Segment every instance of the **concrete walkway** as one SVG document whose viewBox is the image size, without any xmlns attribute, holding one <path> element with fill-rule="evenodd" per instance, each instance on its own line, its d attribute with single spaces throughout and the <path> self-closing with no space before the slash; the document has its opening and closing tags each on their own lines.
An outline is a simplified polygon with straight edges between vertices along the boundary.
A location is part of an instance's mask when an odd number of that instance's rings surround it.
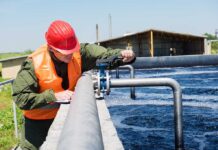
<svg viewBox="0 0 218 150">
<path fill-rule="evenodd" d="M 103 139 L 104 145 L 104 149 L 107 150 L 122 150 L 124 149 L 122 144 L 118 136 L 115 128 L 111 120 L 110 115 L 104 100 L 96 100 L 97 104 L 100 122 Z M 67 114 L 69 108 L 69 104 L 62 104 L 60 108 L 54 121 L 49 130 L 48 135 L 46 138 L 46 140 L 41 147 L 40 150 L 56 150 L 61 132 L 64 125 L 64 124 Z"/>
</svg>

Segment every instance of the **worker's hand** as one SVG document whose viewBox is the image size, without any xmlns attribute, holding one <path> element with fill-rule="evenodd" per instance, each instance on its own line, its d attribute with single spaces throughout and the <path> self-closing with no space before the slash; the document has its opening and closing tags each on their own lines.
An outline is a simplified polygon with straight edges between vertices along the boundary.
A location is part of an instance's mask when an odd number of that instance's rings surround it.
<svg viewBox="0 0 218 150">
<path fill-rule="evenodd" d="M 71 101 L 73 96 L 74 92 L 73 92 L 69 90 L 66 90 L 61 92 L 55 93 L 55 98 L 56 96 L 57 101 Z"/>
<path fill-rule="evenodd" d="M 121 50 L 121 55 L 123 59 L 123 62 L 127 62 L 125 63 L 130 62 L 135 58 L 135 55 L 133 51 L 131 50 L 123 50 L 122 52 Z"/>
</svg>

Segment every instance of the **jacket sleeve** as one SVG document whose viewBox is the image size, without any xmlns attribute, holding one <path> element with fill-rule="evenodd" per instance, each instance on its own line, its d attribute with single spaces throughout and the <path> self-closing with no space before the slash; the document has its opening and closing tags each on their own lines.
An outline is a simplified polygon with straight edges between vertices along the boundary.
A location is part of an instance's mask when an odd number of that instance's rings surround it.
<svg viewBox="0 0 218 150">
<path fill-rule="evenodd" d="M 34 70 L 33 64 L 31 60 L 29 59 L 28 59 L 24 61 L 19 72 L 18 73 L 16 78 L 13 83 L 12 88 L 13 86 L 13 99 L 17 105 L 20 109 L 27 110 L 34 109 L 47 104 L 56 100 L 53 90 L 50 89 L 45 91 L 41 93 L 39 93 L 39 86 Z"/>
<path fill-rule="evenodd" d="M 95 44 L 81 44 L 81 48 L 82 64 L 82 72 L 90 70 L 96 67 L 96 61 L 97 59 L 101 59 L 108 58 L 112 56 L 120 56 L 121 54 L 120 52 L 123 50 L 119 49 L 107 49 L 101 46 L 99 46 Z M 113 68 L 115 68 L 121 65 L 124 65 L 124 63 L 114 63 L 112 67 Z"/>
</svg>

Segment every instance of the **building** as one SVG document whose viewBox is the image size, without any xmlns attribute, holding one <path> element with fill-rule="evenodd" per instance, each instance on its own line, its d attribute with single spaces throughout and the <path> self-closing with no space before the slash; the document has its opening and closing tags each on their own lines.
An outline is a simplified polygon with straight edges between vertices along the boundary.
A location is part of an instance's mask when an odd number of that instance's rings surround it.
<svg viewBox="0 0 218 150">
<path fill-rule="evenodd" d="M 135 51 L 137 57 L 162 56 L 167 56 L 171 55 L 170 50 L 171 49 L 173 49 L 175 55 L 183 55 L 204 54 L 210 54 L 206 50 L 205 42 L 206 38 L 205 36 L 200 36 L 182 33 L 178 33 L 159 30 L 154 29 L 151 29 L 141 32 L 127 34 L 123 36 L 106 40 L 102 41 L 100 41 L 97 43 L 105 47 L 115 48 L 130 49 L 134 50 L 134 53 Z"/>
<path fill-rule="evenodd" d="M 19 56 L 21 57 L 17 57 L 6 59 L 0 60 L 0 62 L 2 65 L 2 78 L 6 79 L 9 78 L 15 78 L 17 74 L 20 69 L 22 62 L 28 57 L 26 56 Z"/>
<path fill-rule="evenodd" d="M 133 49 L 137 57 L 146 57 L 163 56 L 167 56 L 172 55 L 172 51 L 169 50 L 173 50 L 173 55 L 182 55 L 205 54 L 210 54 L 210 50 L 207 50 L 208 45 L 206 41 L 206 37 L 204 36 L 200 36 L 182 33 L 178 33 L 159 30 L 154 29 L 150 29 L 142 32 L 127 34 L 123 36 L 102 41 L 100 41 L 97 43 L 105 47 L 115 48 L 128 49 Z M 21 63 L 25 60 L 27 56 L 23 56 L 14 58 L 0 60 L 0 63 L 2 63 L 2 77 L 5 78 L 15 78 L 18 71 L 19 71 Z"/>
</svg>

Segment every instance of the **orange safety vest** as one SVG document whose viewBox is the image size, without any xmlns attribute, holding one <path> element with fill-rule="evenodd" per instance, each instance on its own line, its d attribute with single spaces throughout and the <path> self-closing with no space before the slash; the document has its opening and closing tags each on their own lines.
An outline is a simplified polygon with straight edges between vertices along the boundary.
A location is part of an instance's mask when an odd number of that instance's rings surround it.
<svg viewBox="0 0 218 150">
<path fill-rule="evenodd" d="M 55 92 L 60 92 L 65 90 L 62 87 L 62 78 L 57 75 L 54 64 L 51 59 L 48 49 L 48 45 L 44 45 L 38 49 L 28 57 L 32 59 L 36 76 L 38 80 L 38 82 L 40 89 L 40 93 L 41 93 L 48 89 L 52 89 Z M 48 104 L 39 108 L 30 110 L 24 110 L 24 116 L 30 119 L 40 120 L 51 119 L 55 118 L 56 115 L 60 105 L 56 103 L 48 103 Z M 72 61 L 68 64 L 68 72 L 69 86 L 68 90 L 74 91 L 75 86 L 77 82 L 77 81 L 81 75 L 81 59 L 80 52 L 77 52 L 73 53 Z"/>
</svg>

